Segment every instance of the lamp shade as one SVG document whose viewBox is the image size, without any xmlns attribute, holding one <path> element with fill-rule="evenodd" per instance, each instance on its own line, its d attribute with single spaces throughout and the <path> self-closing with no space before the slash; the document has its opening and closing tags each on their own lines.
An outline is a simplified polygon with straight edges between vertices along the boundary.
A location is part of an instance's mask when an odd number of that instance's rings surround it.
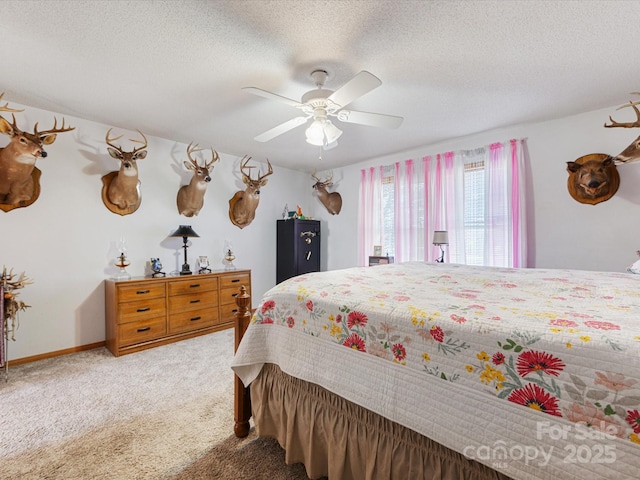
<svg viewBox="0 0 640 480">
<path fill-rule="evenodd" d="M 434 231 L 432 244 L 437 245 L 448 245 L 448 232 L 446 231 Z"/>
<path fill-rule="evenodd" d="M 307 143 L 318 146 L 323 146 L 334 143 L 339 138 L 343 132 L 330 121 L 325 118 L 317 118 L 312 123 L 305 131 Z"/>
<path fill-rule="evenodd" d="M 173 237 L 199 237 L 199 235 L 193 230 L 191 226 L 187 225 L 180 225 L 178 229 L 173 232 L 170 236 Z"/>
</svg>

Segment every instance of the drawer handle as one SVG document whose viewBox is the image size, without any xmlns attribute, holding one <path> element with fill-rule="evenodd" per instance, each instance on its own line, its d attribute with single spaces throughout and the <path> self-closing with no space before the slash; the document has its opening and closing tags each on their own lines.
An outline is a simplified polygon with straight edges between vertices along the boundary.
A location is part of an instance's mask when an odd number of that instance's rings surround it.
<svg viewBox="0 0 640 480">
<path fill-rule="evenodd" d="M 193 317 L 189 320 L 193 321 L 196 321 L 201 319 L 201 316 L 196 316 L 198 317 Z"/>
<path fill-rule="evenodd" d="M 232 279 L 231 282 L 234 283 L 240 282 L 240 279 Z"/>
<path fill-rule="evenodd" d="M 147 307 L 143 308 L 137 309 L 137 312 L 145 312 L 151 310 L 151 308 L 150 307 Z"/>
<path fill-rule="evenodd" d="M 148 290 L 140 290 L 135 293 L 141 295 L 143 294 L 146 294 L 150 293 L 150 290 L 146 289 Z"/>
<path fill-rule="evenodd" d="M 191 283 L 190 288 L 195 288 L 200 287 L 200 284 L 192 284 Z"/>
<path fill-rule="evenodd" d="M 190 303 L 192 304 L 201 302 L 200 301 L 200 299 L 194 299 L 196 300 L 191 300 Z"/>
<path fill-rule="evenodd" d="M 234 309 L 233 308 L 232 313 L 234 313 L 234 314 L 238 312 L 238 309 Z"/>
<path fill-rule="evenodd" d="M 145 328 L 141 328 L 137 329 L 137 332 L 143 332 L 151 330 L 151 327 L 143 327 Z"/>
<path fill-rule="evenodd" d="M 235 293 L 230 296 L 235 297 L 236 297 L 240 294 L 237 293 Z"/>
</svg>

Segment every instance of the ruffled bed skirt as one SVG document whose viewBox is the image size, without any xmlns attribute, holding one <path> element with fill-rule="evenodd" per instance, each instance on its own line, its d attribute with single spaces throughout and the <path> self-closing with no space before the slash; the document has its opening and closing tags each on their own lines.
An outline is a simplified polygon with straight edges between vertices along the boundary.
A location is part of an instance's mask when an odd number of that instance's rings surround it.
<svg viewBox="0 0 640 480">
<path fill-rule="evenodd" d="M 483 480 L 509 480 L 506 476 L 445 447 L 438 443 L 348 401 L 314 384 L 308 383 L 285 374 L 276 365 L 266 364 L 250 388 L 254 423 L 258 436 L 274 437 L 286 451 L 286 464 L 303 463 L 310 478 L 315 479 L 327 476 L 332 480 L 366 479 Z"/>
</svg>

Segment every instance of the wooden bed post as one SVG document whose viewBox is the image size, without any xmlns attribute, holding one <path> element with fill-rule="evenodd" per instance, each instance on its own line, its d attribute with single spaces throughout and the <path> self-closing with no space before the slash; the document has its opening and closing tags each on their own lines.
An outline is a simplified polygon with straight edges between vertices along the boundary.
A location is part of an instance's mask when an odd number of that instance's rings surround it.
<svg viewBox="0 0 640 480">
<path fill-rule="evenodd" d="M 246 437 L 249 433 L 250 427 L 249 420 L 251 416 L 251 404 L 249 391 L 249 387 L 245 388 L 238 376 L 234 374 L 234 417 L 235 423 L 234 428 L 234 432 L 237 437 L 242 438 Z M 238 307 L 235 320 L 235 343 L 234 352 L 236 351 L 245 332 L 249 324 L 251 317 L 250 309 L 251 297 L 247 293 L 246 288 L 243 284 L 240 289 L 240 293 L 236 298 L 236 303 Z"/>
</svg>

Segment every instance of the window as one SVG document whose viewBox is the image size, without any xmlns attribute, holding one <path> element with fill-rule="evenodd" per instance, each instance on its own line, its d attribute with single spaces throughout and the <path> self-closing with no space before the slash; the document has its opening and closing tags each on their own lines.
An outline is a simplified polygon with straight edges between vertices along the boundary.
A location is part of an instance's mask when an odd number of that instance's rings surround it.
<svg viewBox="0 0 640 480">
<path fill-rule="evenodd" d="M 485 215 L 485 203 L 484 199 L 485 193 L 484 189 L 485 185 L 484 162 L 474 162 L 464 166 L 464 230 L 466 263 L 472 265 L 483 265 L 484 257 L 484 237 Z"/>
<path fill-rule="evenodd" d="M 449 244 L 445 250 L 445 261 L 475 265 L 512 266 L 525 266 L 526 252 L 523 182 L 524 140 L 512 140 L 508 143 L 497 143 L 474 150 L 453 152 L 424 157 L 420 163 L 411 160 L 362 171 L 359 242 L 361 263 L 365 265 L 365 255 L 370 255 L 372 245 L 383 245 L 384 254 L 394 255 L 396 261 L 435 260 L 440 254 L 440 249 L 431 244 L 434 230 L 446 230 L 449 234 Z"/>
<path fill-rule="evenodd" d="M 382 177 L 382 208 L 383 212 L 382 231 L 382 250 L 385 256 L 395 256 L 395 225 L 394 216 L 395 208 L 395 193 L 393 172 L 389 176 Z"/>
</svg>

